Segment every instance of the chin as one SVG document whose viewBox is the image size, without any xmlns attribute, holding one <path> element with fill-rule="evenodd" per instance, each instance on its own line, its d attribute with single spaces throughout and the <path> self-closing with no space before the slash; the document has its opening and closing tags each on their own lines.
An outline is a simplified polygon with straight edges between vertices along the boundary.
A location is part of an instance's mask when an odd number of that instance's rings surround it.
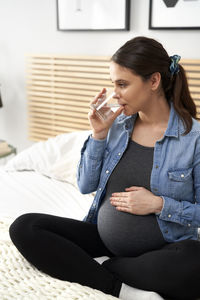
<svg viewBox="0 0 200 300">
<path fill-rule="evenodd" d="M 133 112 L 131 112 L 126 109 L 124 109 L 123 112 L 124 115 L 129 116 L 133 115 Z"/>
<path fill-rule="evenodd" d="M 128 107 L 126 106 L 123 111 L 123 114 L 127 116 L 131 116 L 138 113 L 138 110 L 135 109 L 131 107 Z"/>
</svg>

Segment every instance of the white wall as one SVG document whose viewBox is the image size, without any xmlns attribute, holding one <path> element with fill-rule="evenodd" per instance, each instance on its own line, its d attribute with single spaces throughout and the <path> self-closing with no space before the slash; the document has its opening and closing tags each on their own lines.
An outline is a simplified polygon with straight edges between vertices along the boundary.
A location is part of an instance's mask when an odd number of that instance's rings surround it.
<svg viewBox="0 0 200 300">
<path fill-rule="evenodd" d="M 163 44 L 170 55 L 178 54 L 185 58 L 200 58 L 200 30 L 148 30 L 149 6 L 149 0 L 131 0 L 131 26 L 130 31 L 120 32 L 61 32 L 56 30 L 56 0 L 0 0 L 0 82 L 2 85 L 2 94 L 4 106 L 0 111 L 0 139 L 5 139 L 10 143 L 16 146 L 19 151 L 32 144 L 27 137 L 27 106 L 25 84 L 25 55 L 29 53 L 81 54 L 104 55 L 110 55 L 127 40 L 138 35 L 144 35 L 158 39 Z"/>
</svg>

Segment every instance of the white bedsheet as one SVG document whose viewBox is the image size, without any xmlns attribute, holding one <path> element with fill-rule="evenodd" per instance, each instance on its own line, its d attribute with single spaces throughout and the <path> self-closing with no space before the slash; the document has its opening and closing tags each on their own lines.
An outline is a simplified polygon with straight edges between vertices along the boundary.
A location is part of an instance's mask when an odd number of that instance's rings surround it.
<svg viewBox="0 0 200 300">
<path fill-rule="evenodd" d="M 32 212 L 45 213 L 82 220 L 87 213 L 93 199 L 93 195 L 82 195 L 75 186 L 70 183 L 57 180 L 40 174 L 34 171 L 14 171 L 10 172 L 0 169 L 0 222 L 3 226 L 3 218 L 8 217 L 13 220 L 21 214 Z M 6 295 L 7 299 L 13 299 L 17 287 L 12 283 L 16 274 L 12 270 L 12 260 L 14 268 L 14 261 L 19 261 L 21 257 L 14 247 L 11 242 L 5 241 L 0 238 L 0 252 L 4 254 L 4 259 L 1 264 L 0 271 L 0 295 Z M 67 290 L 62 288 L 66 295 L 64 298 L 73 300 L 88 299 L 98 299 L 106 300 L 115 298 L 93 290 L 92 290 L 86 287 L 82 287 L 74 283 L 67 283 Z M 36 279 L 30 292 L 35 293 L 33 287 L 36 288 L 41 277 L 38 271 L 36 275 L 32 276 L 36 272 L 26 261 L 22 262 L 20 261 L 22 265 L 15 266 L 15 271 L 20 272 L 20 283 L 25 286 L 21 290 L 17 284 L 19 296 L 18 300 L 23 298 L 23 291 L 28 290 L 29 285 L 21 269 L 30 275 Z M 134 288 L 134 300 L 158 300 L 162 299 L 158 294 L 141 290 Z M 48 283 L 46 289 L 51 293 L 52 282 L 55 284 L 54 293 L 59 292 L 59 288 L 64 283 L 49 277 L 46 275 Z M 7 283 L 4 283 L 5 267 L 9 263 L 10 272 L 6 271 Z M 42 299 L 54 299 L 53 294 L 49 294 Z M 1 236 L 5 236 L 5 232 L 1 232 Z M 42 297 L 40 292 L 40 299 Z M 6 235 L 8 239 L 8 233 Z M 74 293 L 72 297 L 72 292 Z"/>
<path fill-rule="evenodd" d="M 82 195 L 72 184 L 47 177 L 33 171 L 23 171 L 7 172 L 0 168 L 0 216 L 12 217 L 15 218 L 23 213 L 34 212 L 45 213 L 82 220 L 87 213 L 93 198 L 91 195 Z"/>
<path fill-rule="evenodd" d="M 0 169 L 0 224 L 4 227 L 4 231 L 0 232 L 4 236 L 5 228 L 3 218 L 8 217 L 10 222 L 20 215 L 26 213 L 32 212 L 52 214 L 59 216 L 82 220 L 89 210 L 93 197 L 92 195 L 82 195 L 79 191 L 76 182 L 76 168 L 80 155 L 80 151 L 84 141 L 90 132 L 86 131 L 59 135 L 46 141 L 37 143 L 20 153 L 6 164 L 4 169 Z M 9 239 L 5 241 L 0 238 L 0 252 L 5 254 L 0 271 L 0 296 L 5 294 L 8 300 L 15 299 L 16 288 L 21 287 L 13 285 L 13 269 L 20 272 L 21 268 L 29 273 L 33 274 L 33 268 L 25 261 L 16 267 L 11 263 L 19 260 L 19 254 Z M 100 296 L 98 291 L 92 290 L 92 292 L 86 291 L 80 294 L 80 289 L 74 288 L 76 284 L 72 283 L 65 292 L 67 293 L 64 299 L 76 300 L 83 299 L 96 299 L 109 300 L 111 296 L 106 295 Z M 162 299 L 158 294 L 135 289 L 134 300 L 155 300 Z M 7 280 L 7 287 L 5 292 L 4 279 L 5 275 L 4 268 L 8 265 L 7 258 L 10 265 L 8 273 L 11 281 Z M 55 299 L 52 295 L 50 289 L 53 279 L 48 279 L 49 285 L 47 289 L 50 293 L 48 298 L 42 298 L 40 293 L 39 299 Z M 24 284 L 27 291 L 30 288 L 25 276 L 21 276 L 20 284 Z M 38 282 L 40 279 L 40 272 L 37 272 L 37 281 L 33 288 L 37 290 Z M 57 289 L 55 287 L 55 292 L 59 292 L 60 283 L 56 281 Z M 18 292 L 23 295 L 24 288 Z M 10 256 L 6 253 L 11 248 Z M 20 296 L 18 299 L 26 299 Z M 10 292 L 11 298 L 7 297 Z M 74 295 L 72 298 L 72 291 L 74 291 Z M 4 290 L 3 294 L 1 292 L 2 288 Z"/>
</svg>

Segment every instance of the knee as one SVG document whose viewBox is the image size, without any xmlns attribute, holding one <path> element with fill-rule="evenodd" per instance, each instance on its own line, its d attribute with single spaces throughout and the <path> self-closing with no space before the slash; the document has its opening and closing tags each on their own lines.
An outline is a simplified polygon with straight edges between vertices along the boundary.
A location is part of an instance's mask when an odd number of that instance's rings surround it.
<svg viewBox="0 0 200 300">
<path fill-rule="evenodd" d="M 9 234 L 12 241 L 15 245 L 19 244 L 29 236 L 30 236 L 30 233 L 34 218 L 35 219 L 36 214 L 32 213 L 28 213 L 20 216 L 10 225 L 9 230 Z"/>
</svg>

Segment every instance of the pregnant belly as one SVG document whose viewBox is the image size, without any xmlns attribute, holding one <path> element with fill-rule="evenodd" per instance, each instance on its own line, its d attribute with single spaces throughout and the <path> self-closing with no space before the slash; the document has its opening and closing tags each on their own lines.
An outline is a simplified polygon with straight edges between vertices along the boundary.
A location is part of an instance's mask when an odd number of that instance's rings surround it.
<svg viewBox="0 0 200 300">
<path fill-rule="evenodd" d="M 162 246 L 166 243 L 163 237 L 158 224 L 156 218 L 154 214 L 144 216 L 136 215 L 124 212 L 117 211 L 116 208 L 111 205 L 109 201 L 104 201 L 100 208 L 98 216 L 98 230 L 101 238 L 105 245 L 114 255 L 121 256 L 136 256 L 148 251 L 156 249 Z"/>
</svg>

